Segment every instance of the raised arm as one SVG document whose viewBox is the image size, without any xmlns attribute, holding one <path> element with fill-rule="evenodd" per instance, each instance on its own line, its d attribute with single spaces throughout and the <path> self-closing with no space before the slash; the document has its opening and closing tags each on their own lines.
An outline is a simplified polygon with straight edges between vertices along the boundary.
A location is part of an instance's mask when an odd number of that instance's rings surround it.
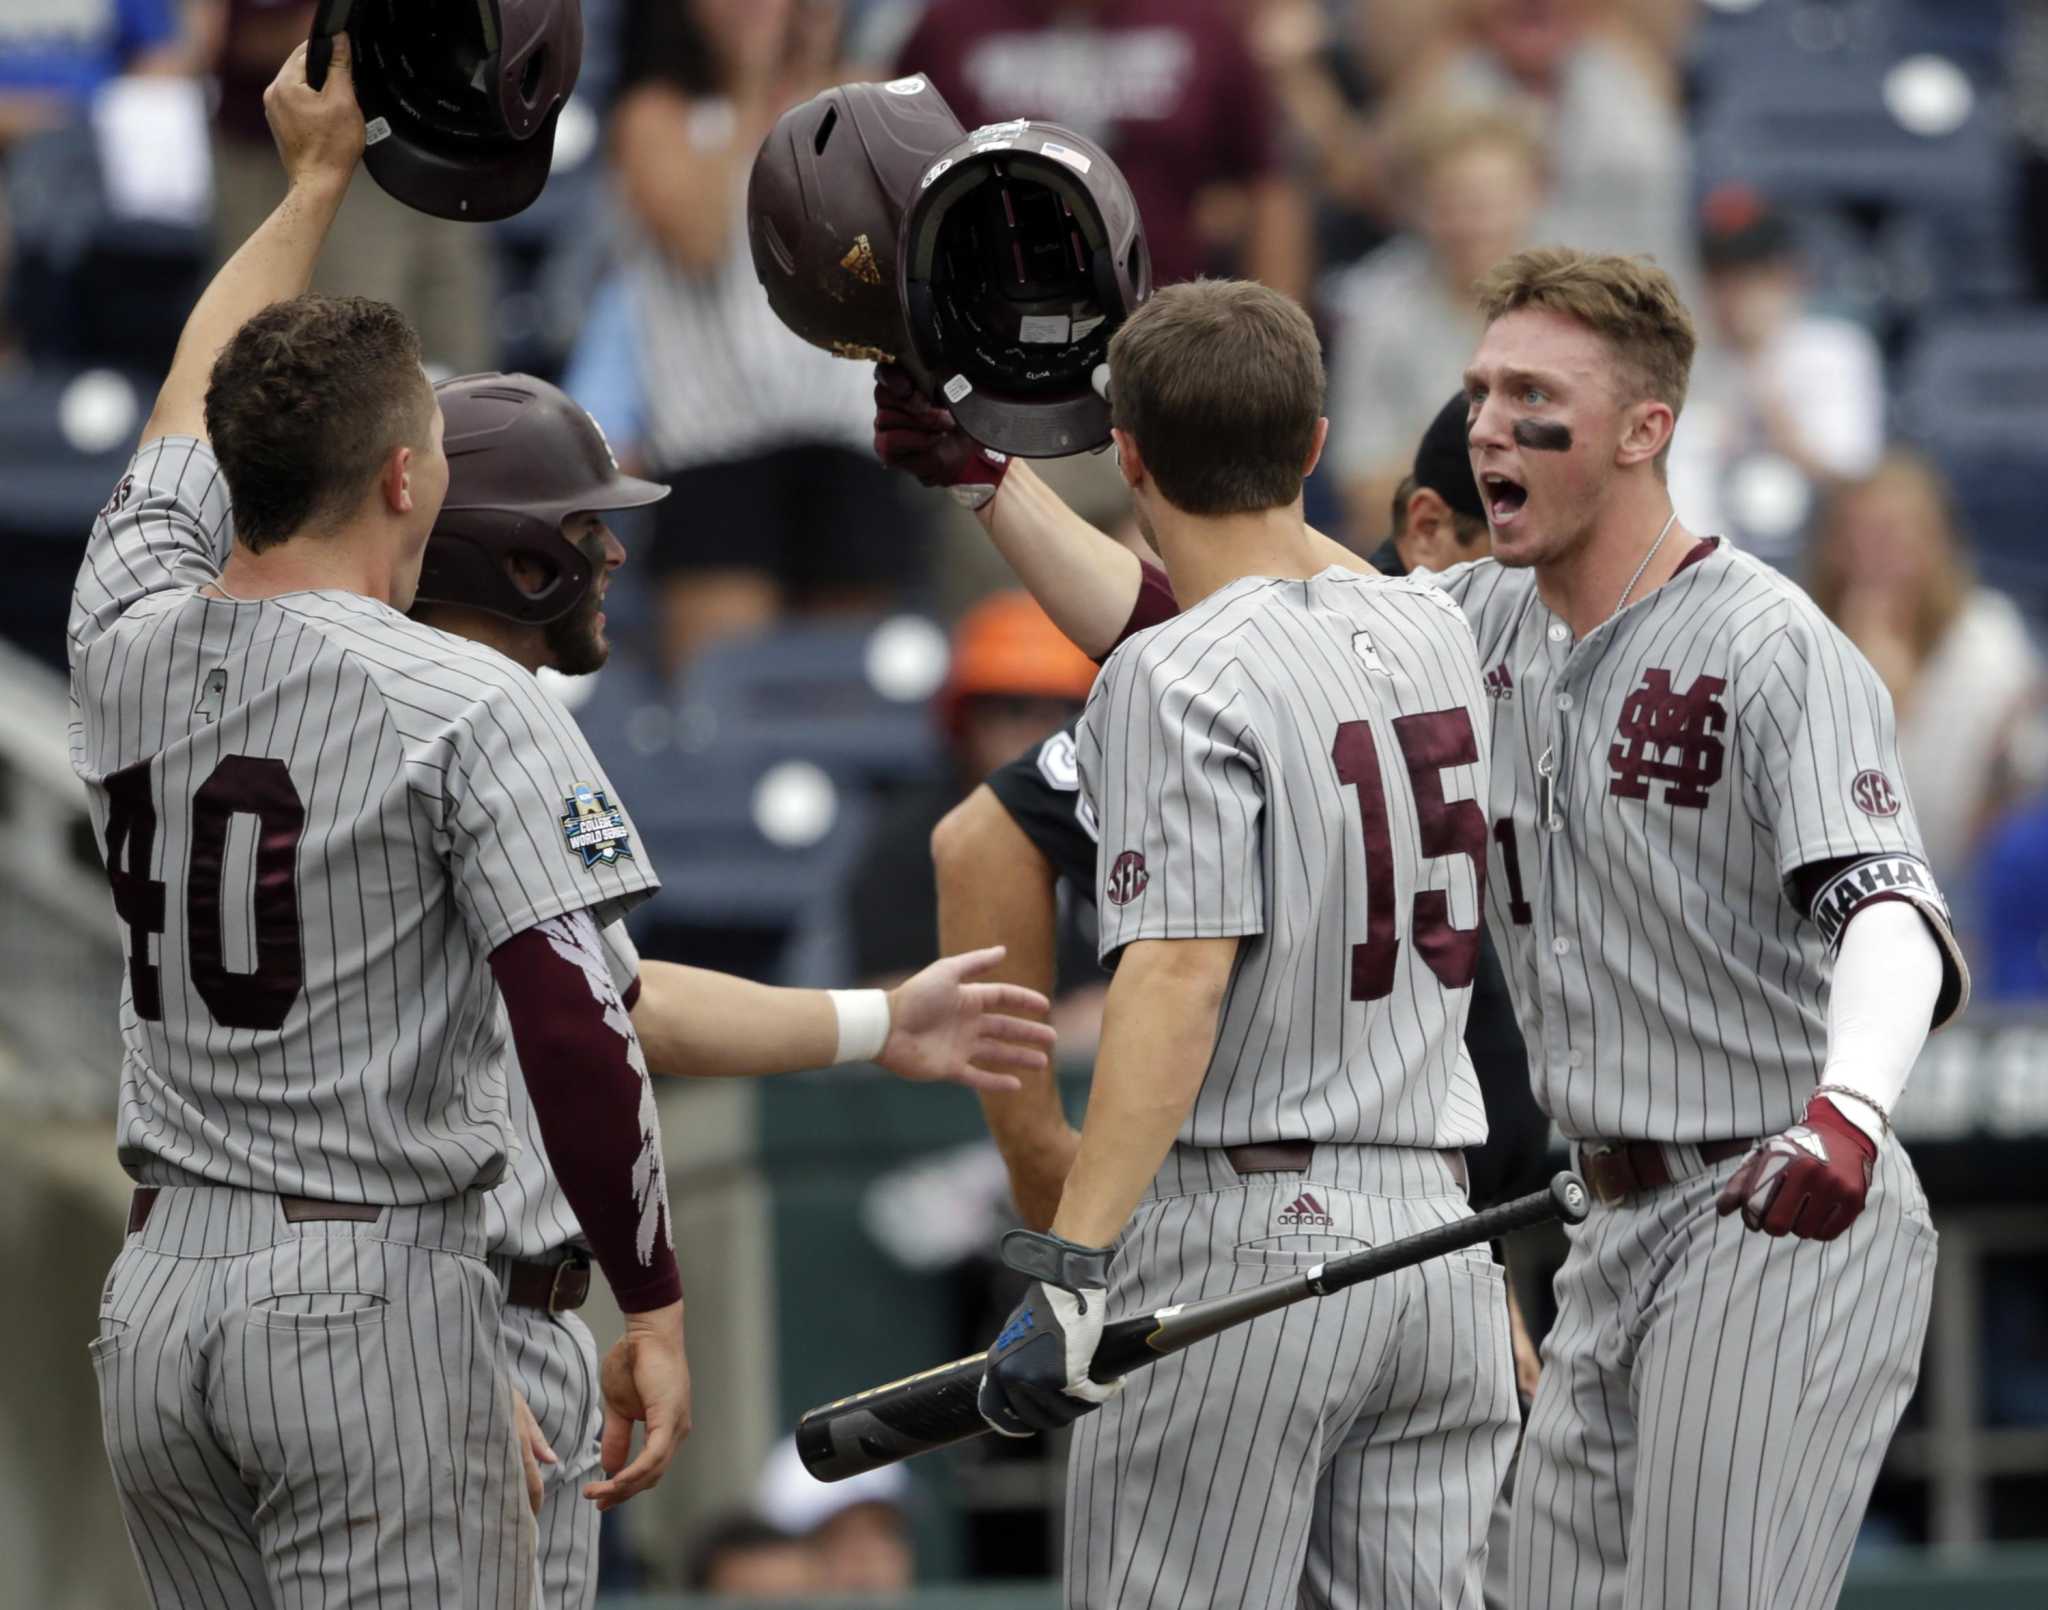
<svg viewBox="0 0 2048 1610">
<path fill-rule="evenodd" d="M 142 432 L 143 443 L 171 435 L 205 438 L 204 399 L 214 359 L 235 331 L 261 308 L 304 292 L 364 145 L 364 124 L 353 90 L 350 44 L 345 34 L 336 37 L 332 64 L 324 87 L 316 92 L 307 83 L 303 42 L 282 67 L 263 99 L 287 178 L 287 194 L 268 218 L 219 270 L 187 320 L 170 369 Z"/>
<path fill-rule="evenodd" d="M 929 486 L 947 488 L 973 507 L 999 553 L 1063 633 L 1089 656 L 1103 660 L 1127 636 L 1176 612 L 1163 572 L 1143 564 L 1131 551 L 1075 513 L 1032 469 L 1028 461 L 1004 458 L 979 447 L 959 429 L 950 412 L 921 397 L 907 372 L 886 364 L 877 369 L 875 448 L 879 460 Z M 1369 563 L 1312 528 L 1311 540 L 1328 563 L 1370 573 Z"/>
</svg>

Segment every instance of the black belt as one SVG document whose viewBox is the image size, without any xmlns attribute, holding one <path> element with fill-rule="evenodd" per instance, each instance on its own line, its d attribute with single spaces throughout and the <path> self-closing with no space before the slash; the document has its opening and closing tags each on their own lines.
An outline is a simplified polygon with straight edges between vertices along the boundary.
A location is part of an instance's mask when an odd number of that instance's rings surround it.
<svg viewBox="0 0 2048 1610">
<path fill-rule="evenodd" d="M 569 1312 L 580 1308 L 588 1298 L 591 1282 L 591 1257 L 580 1250 L 573 1250 L 559 1262 L 543 1263 L 507 1258 L 500 1260 L 503 1299 L 509 1305 L 554 1313 Z"/>
<path fill-rule="evenodd" d="M 1279 1172 L 1306 1172 L 1313 1164 L 1314 1143 L 1305 1141 L 1276 1141 L 1241 1145 L 1223 1148 L 1226 1159 L 1239 1175 Z M 1469 1176 L 1463 1152 L 1455 1149 L 1446 1149 L 1439 1152 L 1461 1190 L 1469 1190 Z"/>
<path fill-rule="evenodd" d="M 344 1221 L 375 1222 L 386 1209 L 378 1204 L 335 1202 L 281 1194 L 276 1199 L 281 1205 L 286 1221 L 291 1223 Z M 144 1228 L 160 1193 L 161 1187 L 145 1186 L 136 1189 L 132 1195 L 127 1230 L 132 1235 Z"/>
<path fill-rule="evenodd" d="M 1663 1146 L 1655 1141 L 1580 1141 L 1575 1148 L 1578 1169 L 1595 1198 L 1605 1205 L 1615 1205 L 1640 1192 L 1665 1187 L 1680 1177 L 1671 1172 Z M 1710 1166 L 1747 1153 L 1760 1143 L 1756 1139 L 1739 1138 L 1698 1143 L 1695 1147 L 1704 1165 Z"/>
</svg>

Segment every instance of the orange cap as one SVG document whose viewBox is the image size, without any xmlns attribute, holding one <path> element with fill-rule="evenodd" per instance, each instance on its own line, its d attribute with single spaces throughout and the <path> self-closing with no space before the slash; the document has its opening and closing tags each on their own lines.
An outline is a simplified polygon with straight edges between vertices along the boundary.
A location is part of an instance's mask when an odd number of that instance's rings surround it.
<svg viewBox="0 0 2048 1610">
<path fill-rule="evenodd" d="M 966 613 L 955 627 L 950 672 L 941 696 L 941 718 L 950 727 L 963 699 L 979 696 L 1005 696 L 1085 701 L 1098 667 L 1064 636 L 1028 592 L 1012 590 L 991 595 Z"/>
</svg>

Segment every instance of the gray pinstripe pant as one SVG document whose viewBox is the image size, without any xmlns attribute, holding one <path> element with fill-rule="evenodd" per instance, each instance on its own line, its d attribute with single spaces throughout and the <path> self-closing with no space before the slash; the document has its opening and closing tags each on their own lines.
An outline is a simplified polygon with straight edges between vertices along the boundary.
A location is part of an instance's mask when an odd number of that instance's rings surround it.
<svg viewBox="0 0 2048 1610">
<path fill-rule="evenodd" d="M 1616 1207 L 1601 1207 L 1577 1230 L 1554 1287 L 1560 1311 L 1543 1347 L 1543 1373 L 1520 1456 L 1511 1551 L 1514 1610 L 1656 1610 L 1665 1606 L 1713 1606 L 1717 1610 L 1815 1610 L 1835 1603 L 1879 1464 L 1916 1381 L 1931 1301 L 1936 1239 L 1917 1178 L 1898 1143 L 1883 1146 L 1865 1211 L 1834 1243 L 1771 1238 L 1715 1213 L 1714 1196 L 1742 1161 L 1735 1158 Z"/>
<path fill-rule="evenodd" d="M 286 1222 L 277 1197 L 222 1187 L 164 1188 L 142 1230 L 128 1237 L 107 1281 L 92 1355 L 100 1386 L 104 1437 L 134 1550 L 155 1606 L 217 1610 L 404 1605 L 526 1607 L 534 1601 L 533 1538 L 499 1354 L 498 1287 L 482 1258 L 483 1218 L 479 1199 L 385 1209 L 375 1222 Z"/>
<path fill-rule="evenodd" d="M 543 1604 L 547 1610 L 589 1610 L 596 1595 L 599 1513 L 595 1503 L 581 1496 L 582 1487 L 601 1477 L 600 1446 L 602 1423 L 595 1341 L 586 1325 L 572 1313 L 552 1315 L 536 1309 L 506 1305 L 503 1310 L 504 1356 L 513 1385 L 522 1392 L 560 1464 L 542 1467 L 544 1499 L 538 1518 L 538 1555 Z"/>
<path fill-rule="evenodd" d="M 1142 1371 L 1117 1398 L 1076 1424 L 1069 1466 L 1065 1590 L 1068 1606 L 1281 1607 L 1479 1607 L 1487 1519 L 1518 1429 L 1502 1274 L 1483 1246 L 1264 1317 Z M 1466 1200 L 1437 1152 L 1319 1145 L 1309 1172 L 1237 1176 L 1221 1153 L 1176 1146 L 1118 1246 L 1109 1305 L 1114 1317 L 1278 1279 L 1329 1256 L 1408 1235 L 1467 1215 Z M 1302 1226 L 1300 1207 L 1329 1216 L 1329 1225 Z"/>
</svg>

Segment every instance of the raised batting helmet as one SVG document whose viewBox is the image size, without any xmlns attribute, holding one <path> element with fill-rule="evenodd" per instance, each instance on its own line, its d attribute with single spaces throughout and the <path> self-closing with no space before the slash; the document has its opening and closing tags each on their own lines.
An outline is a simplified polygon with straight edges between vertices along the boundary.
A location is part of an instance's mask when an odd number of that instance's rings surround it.
<svg viewBox="0 0 2048 1610">
<path fill-rule="evenodd" d="M 903 222 L 898 253 L 902 300 L 911 349 L 903 360 L 934 400 L 945 402 L 964 431 L 988 448 L 1027 457 L 1061 456 L 1100 446 L 1110 439 L 1109 408 L 1090 383 L 1115 330 L 1151 293 L 1150 269 L 1135 199 L 1119 170 L 1100 146 L 1058 125 L 1021 119 L 975 129 L 928 167 Z"/>
<path fill-rule="evenodd" d="M 426 548 L 417 593 L 419 601 L 469 605 L 524 624 L 545 625 L 570 612 L 586 594 L 596 574 L 592 562 L 562 534 L 561 523 L 571 515 L 643 506 L 668 496 L 669 487 L 622 474 L 601 430 L 588 413 L 553 385 L 524 374 L 485 373 L 454 378 L 435 387 L 445 417 L 445 449 L 449 464 L 448 492 Z M 552 576 L 533 594 L 513 582 L 504 560 L 514 555 L 532 558 Z"/>
<path fill-rule="evenodd" d="M 748 229 L 756 273 L 781 322 L 808 342 L 846 358 L 894 362 L 906 348 L 896 258 L 900 223 L 921 175 L 938 156 L 961 139 L 964 131 L 939 92 L 921 74 L 888 82 L 839 85 L 783 113 L 756 156 L 748 188 Z"/>
<path fill-rule="evenodd" d="M 581 0 L 320 0 L 315 15 L 309 75 L 317 88 L 325 73 L 324 42 L 346 29 L 352 46 L 355 93 L 367 124 L 364 166 L 382 188 L 408 206 L 438 217 L 471 221 L 497 220 L 519 212 L 538 196 L 549 172 L 557 119 L 576 82 L 582 59 Z"/>
</svg>

